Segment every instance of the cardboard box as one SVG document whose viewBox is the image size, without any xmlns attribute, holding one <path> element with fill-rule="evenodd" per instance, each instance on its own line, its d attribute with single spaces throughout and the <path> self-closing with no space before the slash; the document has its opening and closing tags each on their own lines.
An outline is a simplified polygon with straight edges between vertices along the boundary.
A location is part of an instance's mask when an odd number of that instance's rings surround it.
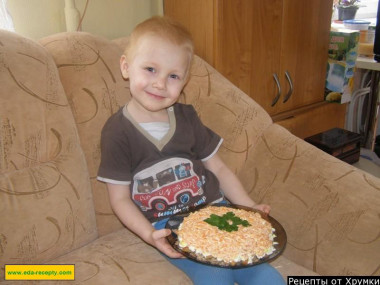
<svg viewBox="0 0 380 285">
<path fill-rule="evenodd" d="M 346 29 L 340 29 L 336 31 L 330 31 L 330 39 L 328 55 L 328 59 L 325 92 L 325 100 L 331 102 L 343 103 L 350 102 L 353 89 L 353 79 L 356 61 L 358 55 L 359 31 L 357 31 Z"/>
</svg>

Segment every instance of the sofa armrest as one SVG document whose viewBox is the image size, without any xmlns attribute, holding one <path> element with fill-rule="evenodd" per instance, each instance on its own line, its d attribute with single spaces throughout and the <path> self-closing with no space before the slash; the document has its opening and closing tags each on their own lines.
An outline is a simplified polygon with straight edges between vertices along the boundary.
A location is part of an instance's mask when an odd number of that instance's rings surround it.
<svg viewBox="0 0 380 285">
<path fill-rule="evenodd" d="M 97 236 L 95 216 L 87 165 L 79 141 L 78 133 L 66 95 L 63 90 L 55 63 L 46 50 L 36 43 L 15 33 L 0 30 L 0 193 L 0 266 L 11 263 L 42 263 L 69 252 L 94 240 Z M 0 280 L 5 272 L 1 267 Z"/>
<path fill-rule="evenodd" d="M 263 133 L 255 147 L 251 149 L 244 168 L 240 170 L 239 175 L 250 194 L 256 201 L 270 204 L 272 208 L 271 215 L 280 221 L 288 234 L 288 243 L 284 255 L 290 259 L 322 275 L 379 275 L 380 266 L 380 179 L 375 177 L 329 155 L 315 147 L 296 137 L 280 126 L 273 124 Z"/>
</svg>

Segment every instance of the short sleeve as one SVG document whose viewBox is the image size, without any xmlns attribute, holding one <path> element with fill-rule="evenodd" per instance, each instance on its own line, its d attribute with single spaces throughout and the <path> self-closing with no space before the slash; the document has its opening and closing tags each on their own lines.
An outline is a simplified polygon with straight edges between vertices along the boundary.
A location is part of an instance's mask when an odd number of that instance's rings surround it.
<svg viewBox="0 0 380 285">
<path fill-rule="evenodd" d="M 98 176 L 97 179 L 101 181 L 116 184 L 129 185 L 132 178 L 130 162 L 131 160 L 129 149 L 129 142 L 127 137 L 125 134 L 126 132 L 123 127 L 123 120 L 122 113 L 119 112 L 115 114 L 108 120 L 103 128 L 101 135 L 101 160 L 98 172 Z"/>
<path fill-rule="evenodd" d="M 221 137 L 209 128 L 202 123 L 195 110 L 193 106 L 189 105 L 190 106 L 189 111 L 189 116 L 191 125 L 192 123 L 195 139 L 196 137 L 194 150 L 197 155 L 197 159 L 205 161 L 211 158 L 218 150 L 223 141 Z"/>
</svg>

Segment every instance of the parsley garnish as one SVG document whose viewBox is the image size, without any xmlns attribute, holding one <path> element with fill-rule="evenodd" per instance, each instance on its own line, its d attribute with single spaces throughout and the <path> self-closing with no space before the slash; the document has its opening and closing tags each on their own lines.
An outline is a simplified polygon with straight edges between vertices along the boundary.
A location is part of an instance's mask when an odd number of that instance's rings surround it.
<svg viewBox="0 0 380 285">
<path fill-rule="evenodd" d="M 242 219 L 238 217 L 232 212 L 228 212 L 223 215 L 224 216 L 220 216 L 213 214 L 211 214 L 209 218 L 205 219 L 204 221 L 213 226 L 219 227 L 218 228 L 218 229 L 228 231 L 226 232 L 238 231 L 238 225 L 241 225 L 245 227 L 251 226 L 248 221 Z"/>
</svg>

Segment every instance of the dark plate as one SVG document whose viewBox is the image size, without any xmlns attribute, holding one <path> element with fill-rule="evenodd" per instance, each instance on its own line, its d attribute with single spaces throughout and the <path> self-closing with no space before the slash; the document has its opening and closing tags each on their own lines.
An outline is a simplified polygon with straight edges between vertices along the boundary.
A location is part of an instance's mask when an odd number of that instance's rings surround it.
<svg viewBox="0 0 380 285">
<path fill-rule="evenodd" d="M 284 251 L 287 240 L 286 233 L 284 229 L 281 224 L 272 217 L 261 212 L 247 207 L 237 205 L 215 204 L 211 205 L 214 206 L 220 206 L 246 210 L 249 211 L 260 213 L 263 219 L 264 219 L 271 223 L 272 226 L 275 230 L 275 235 L 274 242 L 279 243 L 274 245 L 275 251 L 271 254 L 259 259 L 259 257 L 251 263 L 245 264 L 238 262 L 233 265 L 218 261 L 215 259 L 204 259 L 191 252 L 184 251 L 179 247 L 178 242 L 177 234 L 175 232 L 183 221 L 183 219 L 187 216 L 192 212 L 199 210 L 199 208 L 193 211 L 182 214 L 175 215 L 170 217 L 165 227 L 171 230 L 171 234 L 167 238 L 167 239 L 174 249 L 190 259 L 202 263 L 215 266 L 229 268 L 240 268 L 252 266 L 273 260 Z"/>
</svg>

